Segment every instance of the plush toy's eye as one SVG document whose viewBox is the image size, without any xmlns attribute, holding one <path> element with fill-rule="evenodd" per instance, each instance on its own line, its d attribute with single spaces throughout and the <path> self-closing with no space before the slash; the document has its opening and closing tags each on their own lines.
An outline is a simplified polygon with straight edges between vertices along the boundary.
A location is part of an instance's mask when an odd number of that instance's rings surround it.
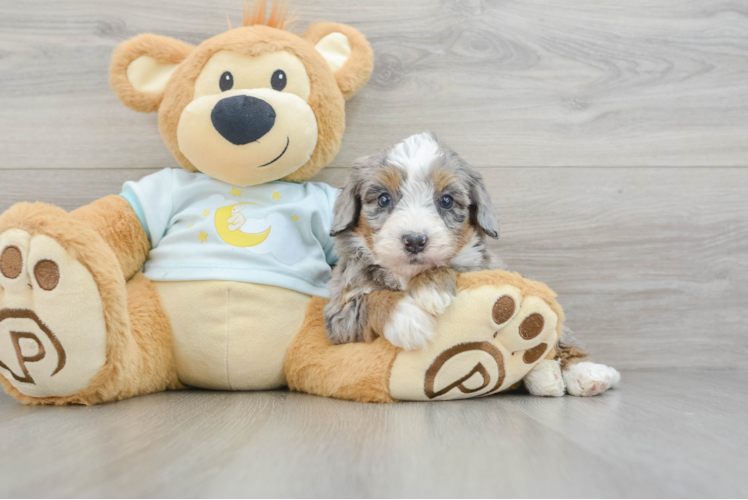
<svg viewBox="0 0 748 500">
<path fill-rule="evenodd" d="M 228 91 L 228 90 L 232 89 L 234 85 L 234 81 L 233 76 L 230 72 L 227 71 L 222 74 L 220 78 L 219 85 L 222 92 Z"/>
<path fill-rule="evenodd" d="M 454 204 L 454 200 L 451 196 L 447 195 L 443 195 L 439 200 L 439 204 L 442 209 L 449 210 L 453 208 Z"/>
<path fill-rule="evenodd" d="M 284 90 L 287 85 L 287 77 L 286 73 L 282 70 L 276 70 L 273 74 L 271 80 L 271 85 L 273 89 L 280 92 L 280 91 Z"/>
<path fill-rule="evenodd" d="M 378 203 L 380 207 L 385 208 L 392 205 L 392 199 L 390 195 L 391 194 L 386 193 L 381 195 L 380 195 L 378 199 Z"/>
</svg>

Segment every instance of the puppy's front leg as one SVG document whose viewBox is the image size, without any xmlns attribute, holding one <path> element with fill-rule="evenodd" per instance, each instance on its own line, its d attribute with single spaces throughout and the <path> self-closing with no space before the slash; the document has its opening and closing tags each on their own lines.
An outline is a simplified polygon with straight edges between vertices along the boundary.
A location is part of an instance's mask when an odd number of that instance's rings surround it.
<svg viewBox="0 0 748 500">
<path fill-rule="evenodd" d="M 425 347 L 429 339 L 433 336 L 434 320 L 432 316 L 421 309 L 407 292 L 399 291 L 382 290 L 361 294 L 357 294 L 345 297 L 334 296 L 325 309 L 325 318 L 328 335 L 333 344 L 342 344 L 352 342 L 370 342 L 382 335 L 392 344 L 407 350 Z"/>
<path fill-rule="evenodd" d="M 457 293 L 457 288 L 456 284 L 457 274 L 453 269 L 443 267 L 423 272 L 411 279 L 408 285 L 408 292 L 418 306 L 426 312 L 435 316 L 441 315 L 447 308 Z"/>
<path fill-rule="evenodd" d="M 367 295 L 367 310 L 368 318 L 366 339 L 370 340 L 377 337 L 380 332 L 391 344 L 406 350 L 423 349 L 434 336 L 435 320 L 433 316 L 420 308 L 411 295 L 406 292 L 382 291 L 376 291 Z"/>
<path fill-rule="evenodd" d="M 407 292 L 376 292 L 370 294 L 369 323 L 378 323 L 385 338 L 393 344 L 407 350 L 424 349 L 435 334 L 435 317 L 443 313 L 457 293 L 456 282 L 457 273 L 450 268 L 437 268 L 420 274 L 410 280 Z M 394 295 L 376 295 L 389 293 Z M 371 313 L 377 310 L 376 316 Z M 392 302 L 396 297 L 396 303 Z"/>
<path fill-rule="evenodd" d="M 361 342 L 365 340 L 365 336 L 367 324 L 366 309 L 366 296 L 362 294 L 348 297 L 342 297 L 340 292 L 336 292 L 332 289 L 331 299 L 324 310 L 324 316 L 328 337 L 333 344 L 342 344 L 354 342 Z"/>
</svg>

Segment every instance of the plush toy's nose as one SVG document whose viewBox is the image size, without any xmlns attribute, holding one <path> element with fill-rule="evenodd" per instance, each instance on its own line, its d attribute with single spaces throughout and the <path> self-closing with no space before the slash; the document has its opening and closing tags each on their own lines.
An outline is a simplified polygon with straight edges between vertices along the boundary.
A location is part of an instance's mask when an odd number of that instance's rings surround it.
<svg viewBox="0 0 748 500">
<path fill-rule="evenodd" d="M 211 114 L 211 120 L 216 130 L 228 141 L 236 145 L 244 145 L 258 140 L 267 134 L 274 126 L 276 114 L 272 106 L 264 100 L 249 96 L 239 95 L 220 100 L 215 106 Z"/>
</svg>

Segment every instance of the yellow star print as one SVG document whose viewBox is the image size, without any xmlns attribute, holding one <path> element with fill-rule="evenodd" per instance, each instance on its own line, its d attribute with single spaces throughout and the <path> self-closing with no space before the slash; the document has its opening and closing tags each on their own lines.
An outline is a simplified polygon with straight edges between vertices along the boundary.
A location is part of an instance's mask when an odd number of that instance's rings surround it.
<svg viewBox="0 0 748 500">
<path fill-rule="evenodd" d="M 194 225 L 195 224 L 190 224 L 192 225 L 188 226 L 188 228 L 192 228 Z"/>
<path fill-rule="evenodd" d="M 293 217 L 292 215 L 292 219 L 293 221 L 297 221 L 301 218 L 299 216 L 295 215 Z"/>
<path fill-rule="evenodd" d="M 230 193 L 231 194 L 234 196 L 241 196 L 243 192 L 242 190 L 238 190 L 235 186 Z"/>
<path fill-rule="evenodd" d="M 273 191 L 273 195 L 272 196 L 273 200 L 278 201 L 282 198 L 281 194 L 279 192 Z"/>
<path fill-rule="evenodd" d="M 210 210 L 207 210 L 203 212 L 202 215 L 204 216 L 208 216 L 210 214 Z"/>
<path fill-rule="evenodd" d="M 198 238 L 202 243 L 206 242 L 208 238 L 208 234 L 201 231 L 199 236 Z"/>
</svg>

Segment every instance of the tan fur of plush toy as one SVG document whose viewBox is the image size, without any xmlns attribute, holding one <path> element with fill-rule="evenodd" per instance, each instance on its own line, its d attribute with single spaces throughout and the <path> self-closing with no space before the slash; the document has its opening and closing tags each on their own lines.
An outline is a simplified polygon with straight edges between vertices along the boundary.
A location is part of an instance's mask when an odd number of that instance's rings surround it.
<svg viewBox="0 0 748 500">
<path fill-rule="evenodd" d="M 108 196 L 70 213 L 45 204 L 18 204 L 0 216 L 0 314 L 0 382 L 9 394 L 27 404 L 96 404 L 181 387 L 178 364 L 181 353 L 175 341 L 182 332 L 171 329 L 177 322 L 161 293 L 179 286 L 160 287 L 139 272 L 149 257 L 150 241 L 135 212 L 123 197 Z M 247 352 L 247 363 L 260 363 L 272 357 L 282 371 L 257 388 L 275 388 L 285 379 L 292 389 L 339 398 L 371 402 L 390 402 L 400 399 L 449 399 L 487 395 L 514 387 L 542 358 L 553 358 L 564 314 L 548 287 L 500 271 L 460 277 L 458 305 L 438 323 L 443 331 L 428 351 L 404 353 L 382 339 L 367 344 L 331 345 L 326 336 L 322 319 L 323 299 L 306 297 L 307 310 L 283 310 L 283 303 L 267 313 L 296 317 L 299 330 L 277 332 L 278 352 Z M 274 56 L 297 68 L 300 60 L 309 82 L 300 72 L 298 96 L 280 96 L 263 89 L 234 89 L 282 101 L 314 116 L 317 136 L 307 161 L 300 165 L 290 163 L 264 170 L 237 168 L 234 149 L 211 139 L 189 143 L 194 158 L 206 158 L 200 148 L 226 148 L 226 161 L 209 165 L 210 175 L 233 185 L 246 186 L 267 182 L 258 175 L 302 183 L 328 164 L 338 152 L 345 127 L 344 103 L 363 87 L 372 73 L 373 52 L 363 35 L 349 26 L 327 23 L 314 24 L 303 38 L 284 31 L 283 10 L 276 5 L 266 21 L 264 7 L 245 13 L 245 25 L 219 35 L 195 47 L 170 38 L 150 34 L 137 36 L 116 48 L 109 73 L 112 88 L 123 103 L 138 112 L 159 112 L 159 128 L 166 145 L 185 170 L 199 170 L 180 146 L 179 133 L 190 134 L 185 110 L 200 99 L 213 99 L 210 95 L 196 96 L 202 75 L 215 56 L 268 70 Z M 526 342 L 517 335 L 523 319 L 540 313 L 546 321 Z M 43 262 L 56 273 L 54 283 L 45 289 L 39 266 L 30 260 L 35 253 L 59 256 Z M 504 297 L 512 297 L 512 316 L 498 319 L 494 305 Z M 227 292 L 242 284 L 225 282 Z M 29 330 L 19 337 L 15 329 Z M 183 314 L 200 314 L 194 308 Z"/>
</svg>

